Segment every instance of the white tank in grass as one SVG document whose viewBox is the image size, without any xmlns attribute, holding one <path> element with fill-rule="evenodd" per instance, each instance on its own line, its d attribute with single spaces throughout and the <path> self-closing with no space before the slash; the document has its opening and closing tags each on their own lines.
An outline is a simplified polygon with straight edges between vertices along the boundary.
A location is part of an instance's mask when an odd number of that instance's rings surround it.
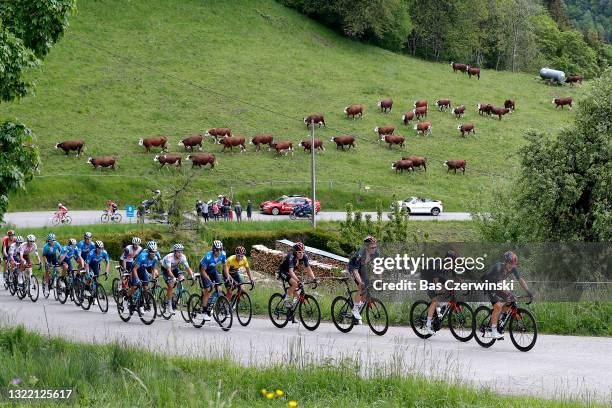
<svg viewBox="0 0 612 408">
<path fill-rule="evenodd" d="M 564 83 L 566 78 L 565 77 L 565 73 L 562 71 L 552 69 L 548 68 L 542 68 L 539 72 L 541 78 L 544 79 L 552 80 L 560 83 Z"/>
</svg>

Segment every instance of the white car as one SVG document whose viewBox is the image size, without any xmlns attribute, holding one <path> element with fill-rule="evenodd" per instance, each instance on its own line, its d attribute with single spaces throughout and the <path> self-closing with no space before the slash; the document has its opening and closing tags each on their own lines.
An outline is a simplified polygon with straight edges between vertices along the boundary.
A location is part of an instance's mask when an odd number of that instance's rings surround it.
<svg viewBox="0 0 612 408">
<path fill-rule="evenodd" d="M 397 203 L 400 208 L 405 207 L 407 208 L 407 212 L 411 214 L 430 214 L 436 216 L 443 212 L 443 206 L 442 202 L 437 200 L 433 200 L 429 198 L 424 198 L 410 197 L 402 201 L 398 201 Z"/>
</svg>

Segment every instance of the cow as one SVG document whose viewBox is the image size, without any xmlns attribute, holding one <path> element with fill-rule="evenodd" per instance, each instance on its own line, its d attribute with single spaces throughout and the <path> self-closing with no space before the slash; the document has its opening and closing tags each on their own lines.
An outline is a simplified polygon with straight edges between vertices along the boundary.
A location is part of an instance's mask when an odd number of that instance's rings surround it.
<svg viewBox="0 0 612 408">
<path fill-rule="evenodd" d="M 563 111 L 563 109 L 565 105 L 569 105 L 569 109 L 572 109 L 572 105 L 573 101 L 572 97 L 568 97 L 564 98 L 557 98 L 553 100 L 552 99 L 552 103 L 556 105 L 556 108 L 561 107 Z"/>
<path fill-rule="evenodd" d="M 345 113 L 347 118 L 351 115 L 354 120 L 356 115 L 357 115 L 361 118 L 363 114 L 363 105 L 351 105 L 346 107 L 345 106 L 344 113 Z"/>
<path fill-rule="evenodd" d="M 409 122 L 413 120 L 415 116 L 415 112 L 413 111 L 409 111 L 402 115 L 402 120 L 404 125 L 408 125 L 409 123 Z"/>
<path fill-rule="evenodd" d="M 464 105 L 460 105 L 458 106 L 452 110 L 452 112 L 455 116 L 456 119 L 461 118 L 462 118 L 465 112 L 465 107 Z"/>
<path fill-rule="evenodd" d="M 233 151 L 233 147 L 240 146 L 240 153 L 246 151 L 245 142 L 245 137 L 241 136 L 226 136 L 225 138 L 219 139 L 217 143 L 224 146 L 221 152 L 225 152 L 229 146 L 230 151 Z"/>
<path fill-rule="evenodd" d="M 450 109 L 451 107 L 451 103 L 450 99 L 443 99 L 441 100 L 436 100 L 434 103 L 438 108 L 440 112 L 444 110 L 445 109 Z"/>
<path fill-rule="evenodd" d="M 162 152 L 167 150 L 167 137 L 163 136 L 152 136 L 150 137 L 142 138 L 138 141 L 139 146 L 144 146 L 147 152 L 151 152 L 150 151 L 152 147 L 160 147 Z"/>
<path fill-rule="evenodd" d="M 213 138 L 215 143 L 217 143 L 219 139 L 227 136 L 231 136 L 232 132 L 230 128 L 212 128 L 208 130 L 207 130 L 204 136 Z"/>
<path fill-rule="evenodd" d="M 569 75 L 566 79 L 566 83 L 569 83 L 571 87 L 575 83 L 583 84 L 582 83 L 583 77 L 579 75 Z"/>
<path fill-rule="evenodd" d="M 181 155 L 177 154 L 166 154 L 162 155 L 157 155 L 153 158 L 154 162 L 158 162 L 161 164 L 160 169 L 160 170 L 166 165 L 175 165 L 176 167 L 180 167 L 182 159 Z"/>
<path fill-rule="evenodd" d="M 423 107 L 427 108 L 428 105 L 428 101 L 426 100 L 415 100 L 413 106 L 415 108 Z"/>
<path fill-rule="evenodd" d="M 308 127 L 310 124 L 315 125 L 319 125 L 320 128 L 322 126 L 320 125 L 326 126 L 324 118 L 324 116 L 320 114 L 312 114 L 308 116 L 303 118 L 304 124 Z"/>
<path fill-rule="evenodd" d="M 279 155 L 284 152 L 285 156 L 286 156 L 290 151 L 293 157 L 293 143 L 290 141 L 280 141 L 282 142 L 273 143 L 272 146 L 275 149 L 276 153 L 276 157 L 277 157 L 281 156 Z"/>
<path fill-rule="evenodd" d="M 353 136 L 349 135 L 341 135 L 343 136 L 339 136 L 331 138 L 330 141 L 336 143 L 337 149 L 341 147 L 343 151 L 345 146 L 351 147 L 355 148 L 355 139 Z"/>
<path fill-rule="evenodd" d="M 475 134 L 475 130 L 474 125 L 473 123 L 465 123 L 460 125 L 456 128 L 461 132 L 461 136 L 464 137 L 465 137 L 466 132 L 468 135 L 470 132 L 474 134 Z"/>
<path fill-rule="evenodd" d="M 199 150 L 202 150 L 203 135 L 193 135 L 188 137 L 187 137 L 182 140 L 177 144 L 180 146 L 184 146 L 184 147 L 186 151 L 188 147 L 193 151 L 194 146 L 199 146 Z"/>
<path fill-rule="evenodd" d="M 114 157 L 110 156 L 101 156 L 99 157 L 89 157 L 87 163 L 93 165 L 94 169 L 101 168 L 99 169 L 111 167 L 114 171 L 116 163 L 116 159 Z"/>
<path fill-rule="evenodd" d="M 496 115 L 497 115 L 500 121 L 503 115 L 510 113 L 510 109 L 506 108 L 500 108 L 493 106 L 492 106 L 490 110 L 491 114 Z"/>
<path fill-rule="evenodd" d="M 463 175 L 465 172 L 467 162 L 464 160 L 447 160 L 442 163 L 446 166 L 447 166 L 447 174 L 450 170 L 454 170 L 455 174 L 456 174 L 458 169 L 463 171 Z"/>
<path fill-rule="evenodd" d="M 388 145 L 390 150 L 391 149 L 393 145 L 399 145 L 400 147 L 404 147 L 405 140 L 405 136 L 395 135 L 385 135 L 386 136 L 381 136 L 381 137 L 380 141 L 384 140 Z"/>
<path fill-rule="evenodd" d="M 464 73 L 467 71 L 467 66 L 466 64 L 451 62 L 450 65 L 451 65 L 454 72 L 455 73 L 458 71 L 460 71 Z"/>
<path fill-rule="evenodd" d="M 418 107 L 412 110 L 415 115 L 418 121 L 419 120 L 420 120 L 427 117 L 427 107 Z"/>
<path fill-rule="evenodd" d="M 68 156 L 70 151 L 75 151 L 77 152 L 76 157 L 79 157 L 84 147 L 84 141 L 82 140 L 69 140 L 67 141 L 61 142 L 56 144 L 55 147 L 57 149 L 61 149 L 65 152 L 66 156 Z"/>
<path fill-rule="evenodd" d="M 376 133 L 382 138 L 383 135 L 389 135 L 394 133 L 395 129 L 393 126 L 382 126 L 380 127 L 376 127 L 374 128 L 374 132 Z"/>
<path fill-rule="evenodd" d="M 304 152 L 308 151 L 311 152 L 312 141 L 311 139 L 307 139 L 305 140 L 301 140 L 300 145 L 304 148 Z M 314 144 L 315 150 L 325 151 L 322 140 L 318 139 L 314 139 Z"/>
<path fill-rule="evenodd" d="M 431 134 L 432 125 L 431 122 L 422 122 L 414 125 L 414 130 L 417 130 L 417 134 L 418 136 L 419 132 L 424 135 L 427 134 Z"/>
<path fill-rule="evenodd" d="M 392 163 L 391 169 L 396 171 L 396 173 L 400 171 L 403 173 L 404 170 L 410 170 L 414 171 L 413 162 L 410 160 L 405 160 L 403 159 L 396 162 Z"/>
<path fill-rule="evenodd" d="M 386 113 L 388 112 L 386 111 L 391 111 L 392 109 L 393 104 L 393 100 L 389 98 L 389 99 L 380 100 L 377 105 L 380 109 L 382 113 L 383 111 Z"/>
<path fill-rule="evenodd" d="M 508 99 L 504 101 L 504 107 L 511 110 L 511 111 L 515 111 L 515 100 L 513 99 Z"/>
<path fill-rule="evenodd" d="M 490 116 L 491 114 L 491 110 L 493 107 L 493 105 L 491 104 L 487 104 L 479 103 L 477 106 L 480 115 L 486 114 Z"/>
<path fill-rule="evenodd" d="M 201 167 L 209 164 L 213 170 L 216 162 L 216 158 L 213 154 L 205 153 L 200 153 L 202 154 L 188 155 L 186 159 L 192 162 L 192 168 L 196 166 Z"/>
<path fill-rule="evenodd" d="M 272 148 L 273 139 L 273 135 L 271 134 L 261 134 L 254 136 L 248 144 L 252 144 L 256 146 L 256 151 L 260 151 L 260 149 L 261 145 L 265 145 L 266 144 L 269 146 L 268 151 Z"/>
<path fill-rule="evenodd" d="M 467 69 L 468 79 L 469 77 L 471 80 L 471 76 L 477 76 L 478 80 L 480 79 L 480 68 L 473 67 L 467 66 L 466 69 Z"/>
<path fill-rule="evenodd" d="M 413 167 L 414 168 L 419 167 L 423 167 L 424 171 L 426 171 L 427 165 L 427 160 L 425 157 L 417 156 L 409 156 L 407 157 L 402 157 L 402 160 L 408 160 L 412 161 Z"/>
</svg>

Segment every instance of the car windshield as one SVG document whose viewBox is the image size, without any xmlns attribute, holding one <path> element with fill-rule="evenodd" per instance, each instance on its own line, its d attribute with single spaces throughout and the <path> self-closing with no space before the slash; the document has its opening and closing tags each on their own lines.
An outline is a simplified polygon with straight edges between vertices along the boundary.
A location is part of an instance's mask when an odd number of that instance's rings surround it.
<svg viewBox="0 0 612 408">
<path fill-rule="evenodd" d="M 281 202 L 287 199 L 288 197 L 284 195 L 280 197 L 273 201 Z"/>
</svg>

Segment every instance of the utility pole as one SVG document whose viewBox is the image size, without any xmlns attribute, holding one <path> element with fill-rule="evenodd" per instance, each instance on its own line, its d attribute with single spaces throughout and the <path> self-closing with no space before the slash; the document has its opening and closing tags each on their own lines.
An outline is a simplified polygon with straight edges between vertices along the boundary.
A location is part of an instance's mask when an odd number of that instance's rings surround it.
<svg viewBox="0 0 612 408">
<path fill-rule="evenodd" d="M 311 177 L 312 199 L 312 225 L 313 229 L 316 228 L 316 185 L 315 158 L 316 152 L 315 145 L 314 126 L 314 122 L 310 122 L 311 144 Z"/>
</svg>

